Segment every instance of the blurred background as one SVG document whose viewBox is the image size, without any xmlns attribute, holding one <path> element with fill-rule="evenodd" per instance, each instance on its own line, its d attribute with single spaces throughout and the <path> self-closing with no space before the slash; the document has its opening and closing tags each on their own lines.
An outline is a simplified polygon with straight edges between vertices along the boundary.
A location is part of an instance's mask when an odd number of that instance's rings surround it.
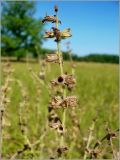
<svg viewBox="0 0 120 160">
<path fill-rule="evenodd" d="M 85 1 L 87 2 L 80 1 L 74 2 L 64 1 L 60 2 L 60 1 L 55 2 L 55 1 L 51 2 L 43 1 L 24 1 L 24 3 L 17 1 L 3 1 L 1 8 L 2 9 L 1 13 L 2 27 L 1 25 L 2 56 L 16 57 L 18 61 L 23 57 L 24 57 L 28 54 L 35 58 L 38 56 L 36 48 L 41 56 L 49 52 L 53 52 L 56 48 L 56 44 L 51 41 L 51 39 L 46 41 L 43 38 L 44 31 L 53 26 L 50 23 L 44 24 L 41 23 L 41 18 L 45 16 L 46 14 L 50 15 L 54 15 L 52 8 L 55 4 L 59 6 L 59 10 L 60 14 L 58 14 L 59 18 L 63 23 L 59 26 L 61 30 L 63 30 L 70 27 L 73 36 L 68 40 L 71 42 L 72 54 L 74 60 L 79 61 L 94 61 L 105 62 L 118 63 L 118 54 L 119 50 L 118 43 L 119 43 L 118 32 L 119 25 L 118 24 L 118 14 L 119 6 L 118 2 L 111 1 L 105 2 L 106 1 L 98 2 L 91 2 Z M 68 59 L 66 47 L 65 42 L 66 44 L 67 40 L 63 40 L 62 43 L 62 47 L 63 55 L 64 59 Z"/>
</svg>

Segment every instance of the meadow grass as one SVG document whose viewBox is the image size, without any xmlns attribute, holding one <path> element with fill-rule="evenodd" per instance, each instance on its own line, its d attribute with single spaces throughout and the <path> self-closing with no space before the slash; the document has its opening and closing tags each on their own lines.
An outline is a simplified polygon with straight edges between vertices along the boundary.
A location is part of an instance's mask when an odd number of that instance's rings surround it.
<svg viewBox="0 0 120 160">
<path fill-rule="evenodd" d="M 109 127 L 113 130 L 118 128 L 118 92 L 118 65 L 112 64 L 90 63 L 79 62 L 79 63 L 76 62 L 75 76 L 77 80 L 77 85 L 74 91 L 78 98 L 78 105 L 76 109 L 78 120 L 80 125 L 80 129 L 79 133 L 76 133 L 76 137 L 78 143 L 73 149 L 66 157 L 69 158 L 82 158 L 84 155 L 84 142 L 84 138 L 88 137 L 89 130 L 88 130 L 92 123 L 93 118 L 97 117 L 97 119 L 93 133 L 94 138 L 90 146 L 94 146 L 96 140 L 102 138 L 105 134 L 105 125 L 107 121 Z M 27 118 L 28 136 L 32 144 L 39 139 L 44 132 L 44 127 L 47 126 L 48 104 L 49 100 L 49 93 L 46 87 L 40 83 L 36 81 L 40 87 L 40 95 L 39 99 L 40 101 L 39 106 L 40 116 L 38 122 L 36 119 L 37 115 L 36 106 L 36 91 L 37 93 L 36 85 L 30 74 L 26 65 L 26 63 L 17 63 L 12 63 L 12 67 L 16 70 L 13 74 L 13 78 L 20 80 L 23 84 L 28 94 L 29 99 L 28 104 L 28 110 L 24 113 Z M 23 139 L 18 124 L 18 115 L 19 105 L 20 101 L 22 101 L 20 89 L 16 82 L 12 82 L 12 89 L 9 94 L 11 101 L 5 110 L 7 119 L 11 123 L 11 127 L 4 127 L 3 131 L 3 147 L 2 153 L 5 158 L 11 157 L 16 151 L 18 149 L 22 147 Z M 57 137 L 55 139 L 55 132 L 51 131 L 51 129 L 47 128 L 47 132 L 45 137 L 43 138 L 43 142 L 42 152 L 41 149 L 35 149 L 36 156 L 42 156 L 46 158 L 53 154 L 56 146 L 59 143 Z M 45 80 L 46 86 L 49 85 L 49 81 L 60 75 L 59 65 L 54 64 L 50 64 L 46 66 L 46 76 Z M 68 114 L 66 116 L 66 124 L 67 134 L 65 139 L 69 147 L 71 143 L 70 139 L 72 134 L 72 125 L 70 117 L 70 110 L 68 110 Z M 31 63 L 32 70 L 38 74 L 39 74 L 40 68 L 37 63 Z M 70 74 L 71 73 L 70 66 L 70 62 L 64 62 L 64 71 Z M 106 152 L 106 153 L 102 155 L 102 158 L 111 158 L 110 154 Z M 114 144 L 115 149 L 118 150 L 118 139 Z M 19 158 L 30 158 L 25 151 L 25 155 Z M 10 138 L 6 139 L 5 140 L 4 135 L 10 134 Z M 38 124 L 38 130 L 36 128 Z M 4 81 L 4 78 L 1 79 Z"/>
</svg>

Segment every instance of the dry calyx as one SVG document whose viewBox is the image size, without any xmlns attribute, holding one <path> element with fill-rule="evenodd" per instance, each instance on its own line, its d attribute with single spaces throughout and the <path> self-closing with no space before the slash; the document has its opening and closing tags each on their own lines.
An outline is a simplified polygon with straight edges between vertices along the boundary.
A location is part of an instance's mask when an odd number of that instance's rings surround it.
<svg viewBox="0 0 120 160">
<path fill-rule="evenodd" d="M 57 19 L 59 18 L 56 17 L 56 15 L 52 16 L 48 16 L 46 15 L 42 21 L 42 23 L 49 22 L 56 23 L 57 22 L 61 24 L 61 21 Z"/>
<path fill-rule="evenodd" d="M 57 53 L 50 53 L 52 54 L 47 54 L 45 57 L 45 61 L 48 62 L 60 63 L 59 62 L 59 57 Z"/>
<path fill-rule="evenodd" d="M 69 90 L 73 89 L 75 87 L 76 81 L 75 77 L 72 75 L 64 74 L 60 76 L 56 79 L 51 81 L 51 83 L 52 87 L 53 87 L 60 84 L 66 85 Z"/>
<path fill-rule="evenodd" d="M 60 119 L 56 113 L 52 110 L 51 109 L 48 117 L 48 121 L 49 127 L 54 129 L 57 130 L 58 133 L 62 135 L 63 135 L 64 131 L 61 120 Z"/>
<path fill-rule="evenodd" d="M 44 37 L 45 38 L 56 38 L 55 41 L 57 42 L 61 40 L 62 39 L 64 39 L 72 36 L 70 32 L 71 31 L 70 28 L 65 29 L 62 31 L 61 31 L 55 27 L 52 27 L 52 31 L 46 31 Z"/>
<path fill-rule="evenodd" d="M 66 147 L 62 146 L 64 147 L 61 147 L 57 149 L 58 157 L 59 157 L 68 150 L 68 147 L 64 146 Z"/>
</svg>

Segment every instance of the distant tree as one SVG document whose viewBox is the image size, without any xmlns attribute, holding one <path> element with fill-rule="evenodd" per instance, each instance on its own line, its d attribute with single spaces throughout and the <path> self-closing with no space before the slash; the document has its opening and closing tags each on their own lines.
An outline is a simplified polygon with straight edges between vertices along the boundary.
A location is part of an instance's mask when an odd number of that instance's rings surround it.
<svg viewBox="0 0 120 160">
<path fill-rule="evenodd" d="M 35 19 L 33 16 L 36 10 L 35 9 L 35 2 L 26 1 L 22 2 L 8 1 L 6 2 L 2 2 L 2 4 L 1 29 L 1 52 L 3 56 L 15 56 L 19 59 L 24 56 L 28 53 L 33 53 L 31 54 L 36 55 L 36 51 L 35 47 L 36 45 L 39 50 L 41 47 L 42 41 L 42 37 L 43 25 L 40 21 L 40 20 Z"/>
</svg>

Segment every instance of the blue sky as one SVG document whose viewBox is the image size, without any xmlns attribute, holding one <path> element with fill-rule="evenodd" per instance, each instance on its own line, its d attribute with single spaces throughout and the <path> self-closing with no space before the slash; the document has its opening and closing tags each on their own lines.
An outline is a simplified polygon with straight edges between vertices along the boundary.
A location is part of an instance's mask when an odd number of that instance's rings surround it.
<svg viewBox="0 0 120 160">
<path fill-rule="evenodd" d="M 90 1 L 92 2 L 84 1 L 60 1 L 46 1 L 37 1 L 36 4 L 37 11 L 35 15 L 36 18 L 42 18 L 46 15 L 46 11 L 48 15 L 53 15 L 54 13 L 54 5 L 58 5 L 59 6 L 59 10 L 58 14 L 59 18 L 62 22 L 62 24 L 58 26 L 60 29 L 71 28 L 72 36 L 73 37 L 62 41 L 62 48 L 65 52 L 66 49 L 65 42 L 71 41 L 71 48 L 75 54 L 77 54 L 81 56 L 90 54 L 91 53 L 103 53 L 114 54 L 118 54 L 119 50 L 119 36 L 118 32 L 119 28 L 118 15 L 119 6 L 118 2 L 111 2 L 113 1 L 105 2 L 96 2 Z M 46 47 L 52 49 L 56 49 L 56 44 L 52 39 L 48 39 L 50 40 L 44 42 L 43 47 Z M 46 24 L 46 29 L 50 29 L 54 24 L 48 23 L 50 24 Z"/>
</svg>

